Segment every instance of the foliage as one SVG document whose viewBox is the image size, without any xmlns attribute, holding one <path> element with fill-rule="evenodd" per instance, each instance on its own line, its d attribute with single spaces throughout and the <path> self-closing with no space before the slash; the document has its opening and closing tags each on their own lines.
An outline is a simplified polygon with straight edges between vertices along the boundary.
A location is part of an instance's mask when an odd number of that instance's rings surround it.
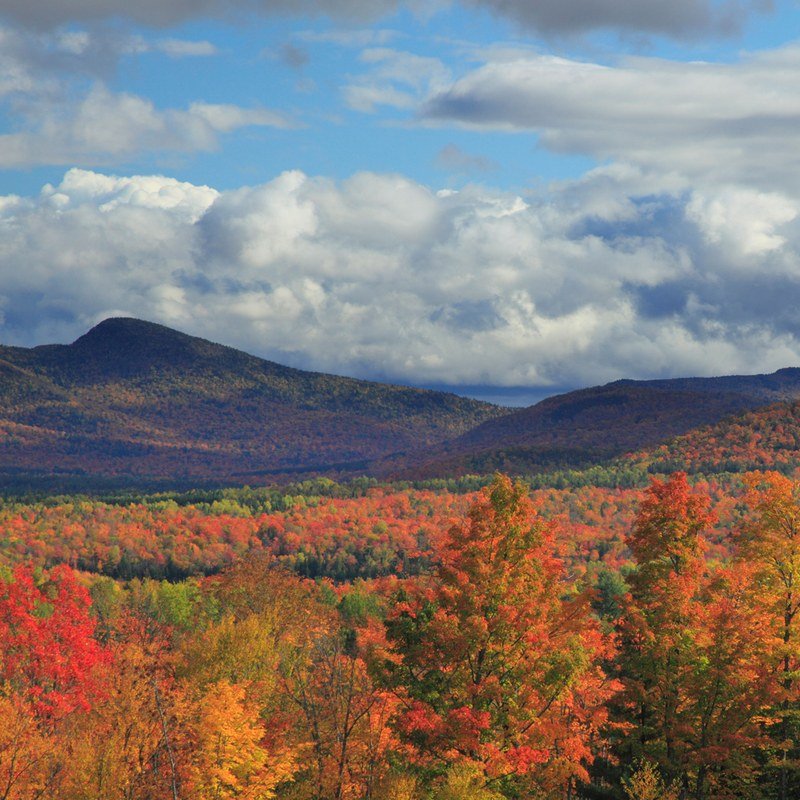
<svg viewBox="0 0 800 800">
<path fill-rule="evenodd" d="M 753 470 L 772 470 L 790 474 L 800 467 L 800 404 L 795 401 L 775 404 L 723 419 L 715 424 L 701 427 L 649 450 L 629 456 L 626 460 L 633 468 L 646 469 L 651 472 L 664 473 L 682 470 L 692 473 L 742 473 Z"/>
<path fill-rule="evenodd" d="M 384 682 L 398 694 L 406 709 L 398 720 L 399 730 L 415 750 L 421 763 L 439 770 L 454 761 L 474 764 L 482 776 L 512 795 L 525 786 L 557 793 L 577 778 L 586 778 L 585 765 L 591 761 L 590 739 L 605 718 L 600 706 L 609 692 L 602 671 L 595 666 L 604 645 L 588 615 L 585 598 L 562 599 L 562 567 L 554 555 L 554 526 L 540 520 L 524 486 L 500 476 L 476 498 L 465 521 L 450 528 L 432 579 L 402 591 L 387 621 L 388 649 L 379 670 Z"/>
<path fill-rule="evenodd" d="M 10 581 L 0 581 L 0 683 L 6 692 L 28 698 L 36 714 L 48 718 L 60 718 L 79 708 L 88 708 L 101 689 L 96 670 L 108 660 L 108 654 L 93 637 L 95 622 L 89 614 L 90 598 L 85 588 L 77 583 L 71 570 L 65 567 L 57 567 L 45 578 L 37 582 L 33 571 L 24 565 L 14 568 Z"/>
<path fill-rule="evenodd" d="M 647 489 L 526 487 L 500 475 L 477 493 L 455 495 L 442 490 L 364 486 L 352 497 L 329 483 L 277 500 L 260 491 L 113 503 L 68 498 L 36 503 L 7 502 L 1 506 L 4 563 L 0 572 L 0 800 L 223 800 L 495 800 L 499 798 L 579 800 L 787 800 L 797 795 L 800 778 L 800 657 L 798 624 L 800 565 L 800 488 L 791 478 L 773 472 L 691 482 L 684 473 L 653 481 Z M 122 574 L 120 564 L 137 565 L 141 574 Z M 68 563 L 98 570 L 78 574 Z"/>
<path fill-rule="evenodd" d="M 677 473 L 665 482 L 654 481 L 642 502 L 628 542 L 638 566 L 630 578 L 631 590 L 618 625 L 621 637 L 620 672 L 624 687 L 625 716 L 631 727 L 620 751 L 627 757 L 643 755 L 657 763 L 668 780 L 679 782 L 684 795 L 703 800 L 713 788 L 728 784 L 732 774 L 745 779 L 750 768 L 748 754 L 758 743 L 757 716 L 768 700 L 768 675 L 760 633 L 762 626 L 761 614 L 747 602 L 748 573 L 721 569 L 710 573 L 704 554 L 705 544 L 701 534 L 713 522 L 709 497 L 691 489 L 684 473 Z"/>
<path fill-rule="evenodd" d="M 747 474 L 744 481 L 748 489 L 746 501 L 753 515 L 737 536 L 739 567 L 754 572 L 748 602 L 762 613 L 760 629 L 772 668 L 770 672 L 773 703 L 769 730 L 773 741 L 769 761 L 777 788 L 777 796 L 783 800 L 796 794 L 800 789 L 800 653 L 800 493 L 797 484 L 777 472 Z"/>
<path fill-rule="evenodd" d="M 679 800 L 680 790 L 677 783 L 666 785 L 657 767 L 652 761 L 640 760 L 631 776 L 623 780 L 623 786 L 627 800 Z"/>
<path fill-rule="evenodd" d="M 288 368 L 154 324 L 132 319 L 110 319 L 101 323 L 71 345 L 27 349 L 0 346 L 0 397 L 3 401 L 0 422 L 0 473 L 12 485 L 41 485 L 57 486 L 60 479 L 90 487 L 107 485 L 110 479 L 124 485 L 175 485 L 263 483 L 298 476 L 361 474 L 370 462 L 403 451 L 434 445 L 505 411 L 496 406 L 442 392 L 363 381 Z"/>
</svg>

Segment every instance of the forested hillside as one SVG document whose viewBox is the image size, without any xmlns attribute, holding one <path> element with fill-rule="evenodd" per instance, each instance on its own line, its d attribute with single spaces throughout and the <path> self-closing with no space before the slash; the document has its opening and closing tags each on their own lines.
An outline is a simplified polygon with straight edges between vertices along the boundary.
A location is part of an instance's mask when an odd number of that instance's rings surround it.
<svg viewBox="0 0 800 800">
<path fill-rule="evenodd" d="M 0 347 L 0 486 L 7 490 L 80 491 L 129 486 L 138 490 L 219 485 L 263 485 L 305 476 L 419 478 L 500 471 L 519 474 L 583 468 L 666 442 L 671 438 L 738 413 L 800 398 L 800 370 L 787 369 L 768 375 L 645 381 L 622 381 L 551 397 L 527 409 L 505 409 L 452 394 L 299 371 L 145 321 L 118 318 L 106 320 L 70 345 L 49 345 L 32 348 Z"/>
<path fill-rule="evenodd" d="M 292 369 L 154 324 L 132 319 L 108 319 L 70 345 L 50 345 L 31 349 L 0 347 L 0 472 L 9 484 L 21 474 L 21 481 L 72 476 L 74 484 L 113 481 L 136 484 L 264 483 L 278 476 L 298 473 L 361 474 L 376 457 L 428 447 L 505 411 L 495 406 L 441 392 L 367 382 Z"/>
<path fill-rule="evenodd" d="M 723 472 L 743 472 L 756 469 L 776 469 L 790 474 L 800 466 L 800 403 L 780 403 L 724 419 L 715 425 L 701 427 L 655 448 L 628 456 L 625 460 L 632 468 L 644 467 L 653 472 L 667 472 L 677 470 L 708 473 Z"/>
<path fill-rule="evenodd" d="M 442 476 L 467 473 L 490 473 L 495 470 L 524 474 L 567 468 L 579 468 L 607 461 L 628 452 L 663 443 L 674 437 L 752 409 L 800 397 L 800 370 L 787 369 L 768 375 L 676 379 L 660 381 L 621 381 L 552 397 L 537 404 L 485 422 L 440 447 L 425 463 L 409 465 L 407 475 Z"/>
</svg>

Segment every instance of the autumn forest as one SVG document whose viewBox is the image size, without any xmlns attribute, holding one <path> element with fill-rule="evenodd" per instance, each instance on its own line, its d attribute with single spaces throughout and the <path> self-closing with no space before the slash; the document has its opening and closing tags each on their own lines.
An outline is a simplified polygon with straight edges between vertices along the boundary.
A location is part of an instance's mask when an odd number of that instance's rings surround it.
<svg viewBox="0 0 800 800">
<path fill-rule="evenodd" d="M 540 798 L 792 798 L 800 792 L 800 589 L 800 486 L 779 472 L 754 472 L 712 480 L 675 472 L 641 487 L 531 488 L 499 474 L 477 489 L 466 481 L 451 489 L 316 481 L 281 490 L 257 489 L 105 500 L 75 497 L 5 500 L 0 510 L 3 531 L 1 578 L 0 796 L 6 800 L 58 799 L 295 798 L 386 800 Z"/>
<path fill-rule="evenodd" d="M 0 0 L 0 800 L 800 800 L 800 0 Z"/>
</svg>

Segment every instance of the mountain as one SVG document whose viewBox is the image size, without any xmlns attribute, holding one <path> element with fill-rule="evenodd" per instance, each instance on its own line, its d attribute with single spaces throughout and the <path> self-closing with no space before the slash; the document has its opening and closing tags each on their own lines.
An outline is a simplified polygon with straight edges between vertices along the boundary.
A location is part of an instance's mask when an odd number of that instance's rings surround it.
<svg viewBox="0 0 800 800">
<path fill-rule="evenodd" d="M 705 427 L 766 406 L 800 400 L 800 369 L 786 369 L 767 375 L 640 381 L 625 380 L 551 397 L 529 408 L 511 410 L 442 392 L 389 385 L 293 369 L 159 325 L 130 318 L 112 318 L 101 323 L 71 344 L 25 348 L 0 346 L 0 487 L 89 488 L 116 483 L 147 487 L 258 483 L 317 475 L 344 478 L 357 475 L 424 478 L 499 470 L 526 473 L 602 463 L 633 451 L 641 459 L 679 464 L 690 456 L 653 449 L 681 435 L 697 431 L 691 464 L 698 462 L 697 450 L 713 446 Z M 780 429 L 792 427 L 788 418 Z"/>
<path fill-rule="evenodd" d="M 31 348 L 0 347 L 0 476 L 75 475 L 90 479 L 107 477 L 178 482 L 264 482 L 269 476 L 319 473 L 340 474 L 363 473 L 372 459 L 434 446 L 506 411 L 499 407 L 446 393 L 370 382 L 293 369 L 159 325 L 130 318 L 107 319 L 69 345 L 48 345 Z"/>
<path fill-rule="evenodd" d="M 643 381 L 622 380 L 549 398 L 537 404 L 485 422 L 446 443 L 423 462 L 405 463 L 401 459 L 385 464 L 384 470 L 398 474 L 432 477 L 497 470 L 520 473 L 562 468 L 578 468 L 607 461 L 623 454 L 657 445 L 699 427 L 716 423 L 727 417 L 778 402 L 800 399 L 800 368 L 787 368 L 767 375 L 690 378 Z"/>
</svg>

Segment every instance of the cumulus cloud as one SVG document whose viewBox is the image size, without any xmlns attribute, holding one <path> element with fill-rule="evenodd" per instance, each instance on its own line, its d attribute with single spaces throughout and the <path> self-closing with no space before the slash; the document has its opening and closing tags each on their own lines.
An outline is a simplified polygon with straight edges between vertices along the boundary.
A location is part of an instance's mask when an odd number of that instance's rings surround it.
<svg viewBox="0 0 800 800">
<path fill-rule="evenodd" d="M 34 104 L 27 110 L 27 130 L 0 135 L 0 167 L 23 167 L 46 164 L 71 164 L 77 162 L 90 165 L 107 164 L 145 152 L 188 152 L 212 150 L 217 144 L 219 135 L 247 126 L 292 127 L 292 122 L 282 115 L 266 109 L 248 108 L 225 104 L 192 103 L 187 109 L 157 109 L 150 100 L 128 93 L 114 93 L 101 84 L 97 85 L 75 106 L 62 102 L 54 103 L 47 99 Z"/>
<path fill-rule="evenodd" d="M 559 187 L 548 195 L 523 197 L 476 187 L 437 192 L 399 175 L 359 174 L 341 182 L 290 171 L 263 185 L 223 192 L 158 176 L 116 177 L 72 169 L 58 186 L 48 186 L 35 198 L 0 198 L 0 301 L 2 341 L 26 344 L 71 340 L 105 315 L 124 313 L 149 318 L 292 365 L 366 377 L 421 383 L 521 385 L 577 385 L 622 377 L 764 371 L 798 363 L 800 353 L 800 304 L 786 301 L 800 290 L 798 197 L 730 186 L 698 191 L 668 181 L 654 186 L 652 177 L 632 167 L 610 166 Z"/>
<path fill-rule="evenodd" d="M 169 212 L 171 219 L 192 223 L 197 222 L 219 196 L 217 191 L 207 186 L 199 186 L 160 175 L 144 176 L 114 176 L 78 169 L 70 169 L 57 188 L 49 184 L 43 187 L 39 200 L 40 205 L 62 212 L 83 207 L 96 207 L 99 212 L 106 214 L 122 207 L 131 207 Z"/>
<path fill-rule="evenodd" d="M 686 209 L 686 216 L 696 224 L 706 240 L 711 244 L 727 251 L 734 258 L 739 254 L 747 256 L 764 256 L 782 250 L 787 244 L 787 238 L 777 232 L 787 223 L 793 221 L 798 215 L 798 205 L 787 197 L 774 193 L 760 193 L 744 189 L 728 189 L 710 197 L 701 192 L 695 192 Z"/>
<path fill-rule="evenodd" d="M 800 157 L 796 145 L 796 132 L 800 123 L 800 96 L 795 89 L 800 81 L 800 45 L 795 44 L 776 50 L 748 55 L 736 63 L 677 62 L 653 58 L 631 58 L 610 66 L 543 55 L 486 63 L 433 95 L 421 106 L 420 117 L 430 123 L 457 124 L 482 129 L 529 130 L 538 134 L 543 145 L 555 151 L 587 154 L 603 159 L 622 159 L 663 172 L 671 170 L 698 180 L 741 182 L 763 188 L 784 188 L 796 185 L 800 168 Z"/>
</svg>

